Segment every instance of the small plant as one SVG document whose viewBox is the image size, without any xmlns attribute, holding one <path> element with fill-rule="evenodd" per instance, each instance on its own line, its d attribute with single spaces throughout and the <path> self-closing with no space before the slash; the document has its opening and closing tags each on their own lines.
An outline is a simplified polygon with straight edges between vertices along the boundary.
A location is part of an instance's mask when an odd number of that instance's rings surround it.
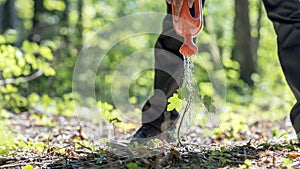
<svg viewBox="0 0 300 169">
<path fill-rule="evenodd" d="M 141 167 L 135 162 L 130 162 L 126 164 L 126 167 L 129 169 L 142 169 L 142 167 Z"/>
<path fill-rule="evenodd" d="M 20 167 L 23 169 L 34 169 L 34 167 L 30 164 L 25 165 L 27 166 Z"/>
<path fill-rule="evenodd" d="M 247 169 L 251 167 L 251 161 L 248 159 L 247 159 L 243 162 L 245 163 L 241 165 L 241 168 L 243 169 Z"/>
<path fill-rule="evenodd" d="M 175 109 L 176 111 L 180 111 L 182 108 L 183 101 L 182 96 L 182 88 L 181 88 L 177 90 L 177 93 L 174 93 L 173 96 L 168 99 L 168 103 L 169 103 L 167 107 L 167 111 L 171 111 Z M 203 107 L 204 106 L 208 112 L 214 113 L 216 110 L 216 108 L 213 103 L 214 103 L 214 99 L 213 101 L 212 97 L 206 95 L 202 98 L 199 94 L 199 96 Z"/>
<path fill-rule="evenodd" d="M 168 99 L 169 105 L 168 103 L 167 110 L 167 111 L 171 111 L 175 109 L 177 111 L 181 110 L 182 108 L 182 102 L 183 102 L 181 98 L 178 97 L 180 96 L 176 93 L 174 93 L 173 96 Z"/>
<path fill-rule="evenodd" d="M 247 118 L 244 116 L 240 114 L 230 113 L 223 113 L 222 116 L 222 121 L 220 122 L 219 127 L 215 129 L 215 136 L 220 136 L 218 135 L 224 134 L 226 139 L 238 139 L 241 132 L 246 132 L 248 129 Z"/>
<path fill-rule="evenodd" d="M 96 146 L 91 144 L 88 140 L 82 140 L 74 139 L 73 141 L 75 144 L 75 149 L 86 148 L 92 151 L 94 151 L 96 148 Z"/>
<path fill-rule="evenodd" d="M 283 164 L 282 162 L 283 166 L 287 166 L 291 164 L 292 164 L 293 161 L 289 158 L 283 158 L 282 161 L 283 159 Z"/>
<path fill-rule="evenodd" d="M 222 164 L 230 163 L 231 161 L 231 159 L 229 159 L 233 156 L 232 155 L 228 153 L 226 148 L 224 147 L 220 147 L 220 150 L 216 150 L 212 151 L 208 159 L 208 162 L 211 163 L 213 159 L 218 159 L 219 161 L 219 167 Z"/>
<path fill-rule="evenodd" d="M 33 153 L 40 154 L 44 152 L 42 151 L 44 151 L 46 147 L 45 143 L 40 142 L 36 142 L 28 141 L 27 142 L 23 141 L 18 141 L 20 142 L 15 142 L 15 145 L 19 148 L 21 148 L 25 150 L 31 150 L 35 152 Z"/>
<path fill-rule="evenodd" d="M 2 124 L 0 124 L 0 136 L 1 134 L 0 143 L 0 155 L 3 155 L 9 153 L 9 151 L 14 150 L 12 149 L 16 149 L 17 146 L 15 145 L 14 140 L 14 136 L 12 132 L 10 132 L 9 128 L 6 126 Z"/>
</svg>

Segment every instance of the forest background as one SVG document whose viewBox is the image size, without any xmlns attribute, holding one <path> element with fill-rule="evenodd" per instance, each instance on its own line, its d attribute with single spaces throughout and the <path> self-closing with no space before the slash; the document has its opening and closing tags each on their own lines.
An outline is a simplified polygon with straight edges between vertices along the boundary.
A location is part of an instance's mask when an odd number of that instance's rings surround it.
<svg viewBox="0 0 300 169">
<path fill-rule="evenodd" d="M 73 70 L 81 50 L 94 34 L 107 24 L 112 22 L 121 17 L 141 12 L 165 12 L 166 2 L 149 0 L 137 1 L 101 0 L 0 0 L 0 116 L 1 120 L 0 129 L 0 154 L 4 154 L 12 149 L 11 140 L 15 140 L 13 132 L 9 132 L 11 127 L 8 119 L 11 113 L 16 114 L 33 111 L 40 114 L 34 118 L 42 125 L 54 126 L 55 122 L 50 119 L 50 115 L 59 115 L 69 117 L 76 116 L 73 101 L 79 98 L 72 93 L 72 84 Z M 195 58 L 196 74 L 195 79 L 201 95 L 212 95 L 212 85 L 206 69 L 212 69 L 215 62 L 214 58 L 219 58 L 222 63 L 226 77 L 226 105 L 223 112 L 225 119 L 221 130 L 236 132 L 248 129 L 247 125 L 259 120 L 274 121 L 285 119 L 295 100 L 286 83 L 277 56 L 276 36 L 271 23 L 268 19 L 264 8 L 260 0 L 236 0 L 229 1 L 207 0 L 204 11 L 205 25 L 203 30 L 197 38 L 199 53 Z M 96 82 L 96 100 L 90 100 L 91 104 L 106 106 L 105 110 L 111 113 L 115 107 L 114 103 L 111 97 L 111 80 L 116 66 L 126 57 L 136 51 L 147 48 L 152 48 L 158 35 L 141 35 L 126 39 L 121 43 L 113 47 L 104 60 L 105 64 L 104 71 L 98 72 Z M 129 89 L 129 101 L 134 105 L 142 105 L 153 87 L 153 70 L 148 70 L 136 78 Z M 277 126 L 271 129 L 278 136 Z M 117 121 L 113 115 L 107 121 Z M 236 139 L 233 132 L 229 139 Z M 106 43 L 100 39 L 99 44 Z M 207 65 L 203 66 L 203 59 Z M 231 130 L 236 125 L 237 129 Z M 130 126 L 134 128 L 138 126 Z"/>
</svg>

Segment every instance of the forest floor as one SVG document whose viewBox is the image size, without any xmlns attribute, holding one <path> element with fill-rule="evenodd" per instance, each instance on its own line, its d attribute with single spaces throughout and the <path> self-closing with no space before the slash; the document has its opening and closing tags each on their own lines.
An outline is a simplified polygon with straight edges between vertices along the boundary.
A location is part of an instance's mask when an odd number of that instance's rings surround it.
<svg viewBox="0 0 300 169">
<path fill-rule="evenodd" d="M 18 134 L 22 134 L 22 139 L 24 141 L 17 144 L 17 149 L 11 151 L 5 156 L 0 156 L 0 168 L 22 168 L 26 169 L 35 168 L 128 168 L 132 169 L 141 168 L 281 168 L 285 169 L 290 168 L 300 168 L 300 145 L 295 140 L 282 137 L 274 138 L 274 132 L 269 130 L 275 126 L 279 126 L 279 129 L 287 132 L 284 134 L 293 135 L 290 126 L 285 126 L 286 120 L 275 122 L 258 121 L 249 125 L 249 132 L 240 132 L 237 138 L 225 139 L 229 135 L 225 132 L 210 138 L 210 144 L 201 144 L 196 142 L 183 145 L 176 143 L 169 143 L 161 141 L 157 141 L 153 144 L 156 148 L 150 146 L 130 145 L 120 143 L 116 147 L 111 145 L 99 144 L 87 137 L 87 133 L 97 133 L 97 125 L 86 120 L 81 120 L 79 125 L 77 118 L 69 118 L 61 116 L 49 116 L 47 125 L 42 123 L 43 119 L 42 115 L 36 112 L 25 112 L 20 114 L 9 113 L 9 123 L 13 131 Z M 50 124 L 55 121 L 55 125 Z M 133 133 L 126 133 L 130 135 Z"/>
</svg>

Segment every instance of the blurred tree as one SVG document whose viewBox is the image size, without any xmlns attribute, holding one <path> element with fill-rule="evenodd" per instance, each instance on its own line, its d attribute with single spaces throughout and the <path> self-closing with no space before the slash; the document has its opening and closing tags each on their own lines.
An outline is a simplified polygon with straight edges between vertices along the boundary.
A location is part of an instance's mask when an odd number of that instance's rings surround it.
<svg viewBox="0 0 300 169">
<path fill-rule="evenodd" d="M 249 85 L 253 85 L 253 80 L 252 82 L 251 76 L 255 71 L 256 64 L 254 58 L 253 43 L 252 45 L 251 28 L 249 14 L 249 1 L 247 0 L 235 0 L 235 9 L 234 30 L 234 35 L 235 45 L 233 49 L 233 58 L 239 62 L 240 66 L 240 78 Z"/>
<path fill-rule="evenodd" d="M 32 25 L 31 31 L 29 37 L 30 40 L 34 42 L 40 43 L 42 39 L 42 33 L 45 28 L 46 27 L 47 27 L 45 22 L 41 22 L 41 18 L 46 11 L 42 0 L 33 0 L 34 5 L 33 10 Z"/>
<path fill-rule="evenodd" d="M 83 46 L 83 27 L 82 22 L 83 18 L 82 14 L 83 10 L 83 4 L 84 4 L 83 0 L 78 0 L 77 3 L 77 9 L 78 17 L 78 21 L 76 25 L 77 29 L 77 36 L 78 38 L 77 45 L 76 45 L 78 50 L 80 51 L 81 49 L 82 44 Z"/>
<path fill-rule="evenodd" d="M 14 70 L 16 74 L 9 75 L 5 74 L 5 77 L 0 77 L 3 83 L 8 79 L 21 78 L 17 63 L 26 57 L 32 62 L 20 67 L 26 72 L 22 76 L 27 77 L 37 71 L 51 70 L 49 74 L 53 75 L 57 72 L 55 76 L 45 76 L 39 73 L 39 77 L 17 86 L 19 94 L 26 96 L 33 92 L 59 97 L 72 91 L 72 76 L 77 57 L 81 49 L 98 30 L 121 17 L 140 12 L 165 12 L 166 6 L 164 1 L 145 0 L 141 1 L 127 0 L 129 1 L 111 0 L 35 0 L 0 0 L 0 44 L 5 54 L 0 53 L 3 56 L 14 56 L 0 63 L 8 63 L 0 68 L 0 75 L 3 76 L 3 71 Z M 281 79 L 278 73 L 271 77 L 269 72 L 276 72 L 273 67 L 269 67 L 266 71 L 262 68 L 275 56 L 274 51 L 267 50 L 274 46 L 272 39 L 274 35 L 270 33 L 272 28 L 266 18 L 260 0 L 234 0 L 228 1 L 210 0 L 206 2 L 205 12 L 205 25 L 204 29 L 197 38 L 200 56 L 195 59 L 197 75 L 196 80 L 201 89 L 200 93 L 205 92 L 211 87 L 210 78 L 206 73 L 206 69 L 223 70 L 223 66 L 226 73 L 227 83 L 227 97 L 230 102 L 250 101 L 240 96 L 250 91 L 245 82 L 250 85 L 260 83 L 260 78 L 275 81 L 274 79 Z M 111 97 L 111 82 L 115 70 L 121 62 L 134 52 L 153 47 L 158 35 L 143 34 L 125 39 L 113 47 L 102 61 L 102 72 L 97 72 L 96 85 L 96 93 L 99 99 L 113 103 Z M 152 90 L 153 72 L 147 70 L 143 75 L 135 77 L 130 87 L 129 95 L 134 102 L 142 103 L 145 96 Z M 39 53 L 40 46 L 43 54 L 45 46 L 53 55 L 53 59 L 43 59 Z M 97 45 L 106 45 L 107 39 L 97 38 Z M 22 45 L 16 45 L 16 40 L 21 44 L 26 44 L 23 50 Z M 146 57 L 153 59 L 150 52 Z M 23 55 L 15 55 L 16 50 Z M 31 47 L 37 52 L 32 54 Z M 277 62 L 272 59 L 272 66 Z M 46 66 L 53 67 L 56 71 L 50 69 Z M 14 44 L 15 46 L 11 47 L 6 44 Z M 29 59 L 33 57 L 35 61 Z M 223 65 L 218 67 L 215 65 Z M 259 74 L 253 73 L 257 71 Z"/>
<path fill-rule="evenodd" d="M 17 29 L 17 26 L 18 20 L 15 5 L 15 0 L 9 0 L 2 2 L 0 5 L 0 20 L 2 24 L 0 26 L 0 33 L 4 33 L 7 29 Z"/>
</svg>

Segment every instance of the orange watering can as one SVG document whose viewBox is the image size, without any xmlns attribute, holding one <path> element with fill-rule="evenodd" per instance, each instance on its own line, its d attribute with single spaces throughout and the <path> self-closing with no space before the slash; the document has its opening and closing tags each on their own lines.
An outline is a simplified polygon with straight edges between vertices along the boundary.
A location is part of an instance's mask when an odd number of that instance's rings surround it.
<svg viewBox="0 0 300 169">
<path fill-rule="evenodd" d="M 202 0 L 194 0 L 194 16 L 191 15 L 189 6 L 188 5 L 188 0 L 184 0 L 182 6 L 181 10 L 179 14 L 179 18 L 175 20 L 174 13 L 175 15 L 175 7 L 173 3 L 172 4 L 173 25 L 175 30 L 178 35 L 183 37 L 184 39 L 183 45 L 181 47 L 179 51 L 182 55 L 188 57 L 193 55 L 197 53 L 198 49 L 198 48 L 193 41 L 193 37 L 197 35 L 200 30 L 201 30 L 203 25 L 202 22 L 203 18 L 202 9 Z"/>
</svg>

